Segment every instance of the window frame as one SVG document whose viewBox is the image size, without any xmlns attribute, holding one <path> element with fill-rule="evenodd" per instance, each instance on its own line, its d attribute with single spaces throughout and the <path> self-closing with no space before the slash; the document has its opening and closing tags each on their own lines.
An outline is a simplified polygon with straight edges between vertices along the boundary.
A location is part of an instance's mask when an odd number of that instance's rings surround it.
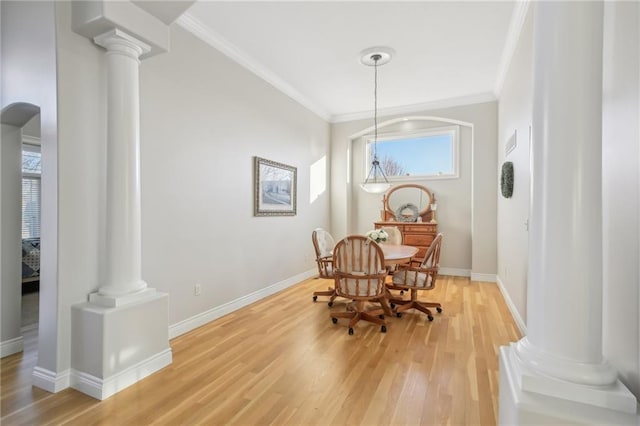
<svg viewBox="0 0 640 426">
<path fill-rule="evenodd" d="M 458 179 L 460 176 L 460 161 L 459 157 L 460 147 L 460 125 L 453 125 L 451 126 L 442 126 L 410 131 L 392 132 L 388 133 L 378 134 L 378 143 L 398 140 L 451 134 L 452 138 L 452 173 L 448 174 L 425 174 L 405 176 L 387 176 L 388 182 L 406 182 L 420 180 L 429 180 Z M 364 170 L 365 174 L 363 179 L 366 179 L 372 161 L 371 154 L 371 147 L 374 141 L 374 135 L 369 135 L 364 137 L 364 152 L 365 165 Z"/>
</svg>

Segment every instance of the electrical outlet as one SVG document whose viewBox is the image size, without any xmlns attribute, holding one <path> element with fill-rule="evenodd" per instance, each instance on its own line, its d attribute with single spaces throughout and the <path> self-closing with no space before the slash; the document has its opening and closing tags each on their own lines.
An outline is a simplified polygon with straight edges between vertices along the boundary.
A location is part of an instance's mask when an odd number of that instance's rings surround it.
<svg viewBox="0 0 640 426">
<path fill-rule="evenodd" d="M 194 287 L 194 295 L 199 296 L 201 293 L 201 285 L 200 283 L 196 283 Z"/>
</svg>

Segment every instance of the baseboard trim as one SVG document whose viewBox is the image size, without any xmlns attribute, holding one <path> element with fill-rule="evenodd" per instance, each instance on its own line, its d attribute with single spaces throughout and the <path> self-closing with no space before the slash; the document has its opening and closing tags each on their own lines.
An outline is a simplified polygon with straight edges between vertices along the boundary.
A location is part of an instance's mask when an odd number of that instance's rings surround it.
<svg viewBox="0 0 640 426">
<path fill-rule="evenodd" d="M 496 276 L 496 282 L 498 286 L 510 312 L 515 321 L 518 328 L 522 336 L 526 336 L 526 325 L 512 300 L 499 276 Z"/>
<path fill-rule="evenodd" d="M 31 324 L 21 327 L 20 332 L 23 334 L 30 331 L 38 329 L 39 324 L 37 322 L 32 324 Z"/>
<path fill-rule="evenodd" d="M 15 354 L 23 351 L 24 346 L 23 345 L 23 336 L 17 337 L 6 341 L 0 342 L 0 358 Z"/>
<path fill-rule="evenodd" d="M 195 329 L 223 316 L 278 292 L 307 279 L 311 278 L 317 275 L 317 269 L 314 268 L 254 292 L 201 313 L 172 325 L 169 328 L 169 339 L 172 339 Z"/>
<path fill-rule="evenodd" d="M 472 272 L 470 277 L 472 282 L 473 281 L 479 281 L 496 283 L 497 279 L 497 278 L 496 274 L 475 273 Z"/>
<path fill-rule="evenodd" d="M 440 267 L 438 273 L 439 275 L 452 276 L 470 277 L 471 273 L 469 269 L 456 268 L 444 267 Z"/>
<path fill-rule="evenodd" d="M 33 385 L 39 388 L 52 393 L 56 393 L 69 387 L 70 385 L 70 370 L 66 370 L 58 374 L 52 371 L 36 366 L 33 371 L 32 375 Z"/>
<path fill-rule="evenodd" d="M 153 356 L 106 379 L 101 379 L 92 375 L 71 369 L 71 387 L 96 399 L 103 400 L 128 387 L 172 363 L 172 350 L 168 348 Z"/>
</svg>

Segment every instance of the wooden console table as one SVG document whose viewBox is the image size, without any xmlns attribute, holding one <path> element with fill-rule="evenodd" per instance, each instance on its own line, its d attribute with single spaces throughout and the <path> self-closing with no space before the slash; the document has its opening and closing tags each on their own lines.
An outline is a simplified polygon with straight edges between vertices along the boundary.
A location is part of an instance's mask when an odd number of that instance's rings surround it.
<svg viewBox="0 0 640 426">
<path fill-rule="evenodd" d="M 382 220 L 375 223 L 375 228 L 388 227 L 397 227 L 401 232 L 403 239 L 402 244 L 417 247 L 418 251 L 413 258 L 419 260 L 423 259 L 428 249 L 438 232 L 438 225 L 435 219 L 435 211 L 437 206 L 435 194 L 427 187 L 416 184 L 404 184 L 391 187 L 384 195 L 383 202 Z M 414 220 L 421 220 L 416 222 L 408 221 L 410 216 L 399 210 L 408 206 L 413 206 Z M 396 219 L 399 214 L 401 220 Z"/>
<path fill-rule="evenodd" d="M 385 222 L 375 222 L 375 228 L 378 229 L 382 227 L 396 227 L 401 231 L 403 238 L 403 244 L 413 246 L 418 248 L 418 253 L 413 257 L 416 259 L 423 259 L 428 248 L 438 232 L 437 227 L 437 223 L 411 222 L 403 222 L 387 221 Z"/>
</svg>

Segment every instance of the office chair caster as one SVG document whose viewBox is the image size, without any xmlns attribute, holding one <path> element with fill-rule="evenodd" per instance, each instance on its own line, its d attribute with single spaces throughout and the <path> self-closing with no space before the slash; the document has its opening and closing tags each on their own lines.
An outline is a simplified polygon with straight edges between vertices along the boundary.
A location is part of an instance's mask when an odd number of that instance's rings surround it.
<svg viewBox="0 0 640 426">
<path fill-rule="evenodd" d="M 331 319 L 333 324 L 337 324 L 338 320 L 337 318 L 332 317 Z"/>
<path fill-rule="evenodd" d="M 351 335 L 355 334 L 354 333 L 353 327 L 352 329 L 351 326 L 348 330 L 348 334 Z"/>
</svg>

